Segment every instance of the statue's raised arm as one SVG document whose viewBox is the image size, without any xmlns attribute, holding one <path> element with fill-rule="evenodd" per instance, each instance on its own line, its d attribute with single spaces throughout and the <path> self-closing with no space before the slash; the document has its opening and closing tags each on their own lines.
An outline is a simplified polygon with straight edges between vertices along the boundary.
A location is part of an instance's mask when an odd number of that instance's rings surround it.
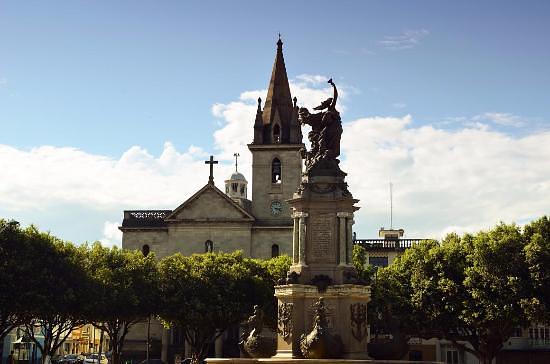
<svg viewBox="0 0 550 364">
<path fill-rule="evenodd" d="M 334 110 L 336 109 L 336 105 L 338 96 L 338 92 L 336 86 L 333 81 L 331 77 L 328 82 L 328 83 L 332 85 L 333 89 L 333 96 L 332 101 L 329 107 L 329 109 Z"/>
</svg>

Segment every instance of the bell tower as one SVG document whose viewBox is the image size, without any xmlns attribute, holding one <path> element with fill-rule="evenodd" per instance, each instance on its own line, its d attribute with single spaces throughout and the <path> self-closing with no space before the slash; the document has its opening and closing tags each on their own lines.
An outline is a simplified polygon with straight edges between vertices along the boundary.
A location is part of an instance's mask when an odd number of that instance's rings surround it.
<svg viewBox="0 0 550 364">
<path fill-rule="evenodd" d="M 296 105 L 296 98 L 292 99 L 282 49 L 283 43 L 279 37 L 277 44 L 277 49 L 266 99 L 262 109 L 262 100 L 258 98 L 258 105 L 254 127 L 254 140 L 248 147 L 252 154 L 253 159 L 252 168 L 252 213 L 256 218 L 256 224 L 268 226 L 283 225 L 292 225 L 291 212 L 286 201 L 292 198 L 300 183 L 302 171 L 302 162 L 301 151 L 304 147 L 301 130 L 298 120 L 298 109 Z"/>
</svg>

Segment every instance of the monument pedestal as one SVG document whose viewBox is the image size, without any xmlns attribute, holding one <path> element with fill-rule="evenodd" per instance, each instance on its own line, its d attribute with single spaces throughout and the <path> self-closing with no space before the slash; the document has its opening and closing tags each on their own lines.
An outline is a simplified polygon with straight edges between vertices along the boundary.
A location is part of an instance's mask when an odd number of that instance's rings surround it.
<svg viewBox="0 0 550 364">
<path fill-rule="evenodd" d="M 313 307 L 320 297 L 323 297 L 327 311 L 327 320 L 329 333 L 340 336 L 343 344 L 342 357 L 350 359 L 367 359 L 367 332 L 366 317 L 367 303 L 370 299 L 370 287 L 359 285 L 348 284 L 328 286 L 324 292 L 319 292 L 317 286 L 296 284 L 277 286 L 275 290 L 275 295 L 278 300 L 278 334 L 276 358 L 299 358 L 303 357 L 300 347 L 300 340 L 303 334 L 309 333 L 312 327 L 315 313 Z"/>
<path fill-rule="evenodd" d="M 314 305 L 322 297 L 326 311 L 326 330 L 329 334 L 342 342 L 342 348 L 336 354 L 338 358 L 357 359 L 367 359 L 367 304 L 370 299 L 370 287 L 363 285 L 358 281 L 356 271 L 352 264 L 352 234 L 353 214 L 358 208 L 354 205 L 357 201 L 350 194 L 344 181 L 345 174 L 334 164 L 331 168 L 314 170 L 305 175 L 299 190 L 288 203 L 293 210 L 294 226 L 292 263 L 286 284 L 275 287 L 275 295 L 278 300 L 278 345 L 276 358 L 304 358 L 302 343 L 304 336 L 311 332 L 314 325 L 315 317 Z"/>
</svg>

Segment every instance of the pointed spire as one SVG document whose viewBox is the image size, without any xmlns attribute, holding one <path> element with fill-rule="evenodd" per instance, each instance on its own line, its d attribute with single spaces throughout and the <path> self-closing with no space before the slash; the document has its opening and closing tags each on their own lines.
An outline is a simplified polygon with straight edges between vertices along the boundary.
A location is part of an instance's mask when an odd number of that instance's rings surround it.
<svg viewBox="0 0 550 364">
<path fill-rule="evenodd" d="M 292 102 L 288 79 L 283 54 L 282 47 L 283 43 L 279 33 L 279 38 L 277 42 L 277 52 L 272 71 L 271 79 L 269 84 L 267 97 L 265 101 L 263 113 L 263 121 L 264 125 L 272 123 L 275 114 L 275 110 L 277 109 L 282 120 L 290 120 L 292 113 Z"/>
</svg>

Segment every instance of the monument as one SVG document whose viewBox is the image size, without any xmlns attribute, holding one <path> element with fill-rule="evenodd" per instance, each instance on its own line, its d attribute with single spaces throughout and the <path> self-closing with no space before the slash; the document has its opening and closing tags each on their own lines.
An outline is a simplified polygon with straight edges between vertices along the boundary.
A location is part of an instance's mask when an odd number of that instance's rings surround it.
<svg viewBox="0 0 550 364">
<path fill-rule="evenodd" d="M 311 363 L 388 363 L 388 361 L 369 360 L 367 349 L 367 304 L 370 299 L 370 288 L 358 279 L 356 271 L 352 264 L 352 229 L 354 213 L 359 209 L 345 181 L 346 173 L 340 169 L 339 161 L 342 126 L 340 115 L 336 108 L 338 92 L 335 84 L 331 78 L 328 82 L 333 87 L 333 96 L 313 109 L 319 112 L 311 113 L 303 107 L 298 110 L 299 125 L 310 125 L 312 130 L 308 135 L 311 145 L 310 151 L 302 150 L 305 161 L 305 171 L 298 189 L 287 202 L 292 211 L 293 227 L 292 264 L 286 278 L 275 287 L 275 296 L 277 300 L 277 354 L 270 358 L 257 357 L 262 341 L 258 323 L 243 340 L 242 345 L 252 358 L 216 359 L 207 359 L 207 363 L 293 363 L 303 361 Z M 261 313 L 257 310 L 249 321 L 256 322 Z"/>
<path fill-rule="evenodd" d="M 359 208 L 354 205 L 358 202 L 349 191 L 345 179 L 346 174 L 339 168 L 340 142 L 342 131 L 341 119 L 336 107 L 338 90 L 331 78 L 328 82 L 333 87 L 333 96 L 314 109 L 318 113 L 311 113 L 305 108 L 299 109 L 299 121 L 301 125 L 310 125 L 312 129 L 308 136 L 312 150 L 304 152 L 306 168 L 299 189 L 288 202 L 293 210 L 294 227 L 292 264 L 286 282 L 276 287 L 275 295 L 278 300 L 278 326 L 277 357 L 308 358 L 333 358 L 364 359 L 368 358 L 366 347 L 367 333 L 366 318 L 367 304 L 370 299 L 370 288 L 359 281 L 352 263 L 352 234 L 353 214 Z"/>
</svg>

